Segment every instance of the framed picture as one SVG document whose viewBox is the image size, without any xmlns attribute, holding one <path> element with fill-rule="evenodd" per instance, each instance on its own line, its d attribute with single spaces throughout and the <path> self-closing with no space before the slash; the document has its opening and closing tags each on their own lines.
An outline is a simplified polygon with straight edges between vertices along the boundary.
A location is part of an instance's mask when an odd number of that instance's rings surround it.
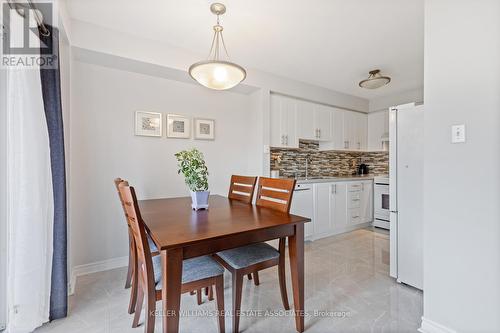
<svg viewBox="0 0 500 333">
<path fill-rule="evenodd" d="M 140 136 L 146 136 L 161 137 L 163 132 L 162 127 L 163 122 L 161 113 L 140 111 L 135 111 L 135 135 Z"/>
<path fill-rule="evenodd" d="M 211 119 L 195 119 L 194 122 L 194 135 L 195 139 L 206 140 L 214 140 L 215 138 L 214 125 L 215 127 L 215 120 Z"/>
<path fill-rule="evenodd" d="M 167 114 L 167 137 L 172 138 L 190 138 L 190 118 L 184 116 L 172 114 Z"/>
</svg>

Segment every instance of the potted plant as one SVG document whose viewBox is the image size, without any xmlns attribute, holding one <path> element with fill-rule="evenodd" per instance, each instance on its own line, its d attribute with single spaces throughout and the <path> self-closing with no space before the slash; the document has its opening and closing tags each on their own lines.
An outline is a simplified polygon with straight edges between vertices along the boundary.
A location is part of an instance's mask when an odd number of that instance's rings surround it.
<svg viewBox="0 0 500 333">
<path fill-rule="evenodd" d="M 178 168 L 179 166 L 178 174 L 183 174 L 185 178 L 185 182 L 191 191 L 192 203 L 192 208 L 196 210 L 208 208 L 208 200 L 209 196 L 208 183 L 208 170 L 204 160 L 203 154 L 195 148 L 193 149 L 181 151 L 175 154 L 178 162 Z"/>
</svg>

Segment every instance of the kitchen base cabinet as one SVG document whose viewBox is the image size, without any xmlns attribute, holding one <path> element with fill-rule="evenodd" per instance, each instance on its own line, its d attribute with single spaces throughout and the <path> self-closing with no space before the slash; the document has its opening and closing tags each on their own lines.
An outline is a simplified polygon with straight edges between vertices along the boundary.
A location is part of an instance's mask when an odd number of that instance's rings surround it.
<svg viewBox="0 0 500 333">
<path fill-rule="evenodd" d="M 332 228 L 331 225 L 332 220 L 331 213 L 331 190 L 332 184 L 328 183 L 320 183 L 314 185 L 314 230 L 315 236 L 325 234 L 330 232 Z"/>
<path fill-rule="evenodd" d="M 347 204 L 347 188 L 346 183 L 339 182 L 332 184 L 333 189 L 331 198 L 332 200 L 332 206 L 331 204 L 332 209 L 331 214 L 333 221 L 333 228 L 336 230 L 343 230 L 347 225 L 347 208 L 346 210 Z"/>
<path fill-rule="evenodd" d="M 306 223 L 311 225 L 309 234 L 305 237 L 310 240 L 314 240 L 342 233 L 369 226 L 373 219 L 373 180 L 362 181 L 322 183 L 312 184 L 312 195 L 308 195 L 309 201 L 312 197 L 312 222 Z M 298 207 L 305 207 L 305 195 L 300 192 L 295 192 L 292 202 L 292 208 L 291 213 L 310 217 L 310 210 L 303 214 L 298 213 L 302 210 Z M 294 204 L 294 200 L 301 201 Z M 308 201 L 308 207 L 311 207 Z"/>
<path fill-rule="evenodd" d="M 364 181 L 360 183 L 362 183 L 362 187 L 360 205 L 360 216 L 363 223 L 369 222 L 373 222 L 373 215 L 374 203 L 373 205 L 374 198 L 373 181 Z"/>
</svg>

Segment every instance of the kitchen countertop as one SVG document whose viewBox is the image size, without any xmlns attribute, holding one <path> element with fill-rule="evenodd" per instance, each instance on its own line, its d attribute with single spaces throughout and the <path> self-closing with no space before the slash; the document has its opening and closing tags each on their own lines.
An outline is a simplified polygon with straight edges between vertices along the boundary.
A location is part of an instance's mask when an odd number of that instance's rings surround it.
<svg viewBox="0 0 500 333">
<path fill-rule="evenodd" d="M 373 180 L 377 175 L 373 174 L 370 174 L 366 175 L 351 175 L 332 177 L 312 177 L 307 179 L 305 178 L 297 178 L 297 184 L 309 184 L 318 183 L 335 182 L 344 181 L 369 180 Z"/>
</svg>

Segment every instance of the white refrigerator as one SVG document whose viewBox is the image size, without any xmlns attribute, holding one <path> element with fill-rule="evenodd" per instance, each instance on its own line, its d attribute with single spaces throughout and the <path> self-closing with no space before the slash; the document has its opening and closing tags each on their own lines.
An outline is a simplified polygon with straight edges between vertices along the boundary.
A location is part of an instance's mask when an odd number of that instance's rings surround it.
<svg viewBox="0 0 500 333">
<path fill-rule="evenodd" d="M 424 106 L 411 103 L 391 108 L 389 112 L 389 131 L 390 143 L 389 147 L 390 207 L 390 275 L 399 282 L 407 284 L 419 289 L 423 290 L 423 204 L 423 184 L 424 132 Z"/>
</svg>

